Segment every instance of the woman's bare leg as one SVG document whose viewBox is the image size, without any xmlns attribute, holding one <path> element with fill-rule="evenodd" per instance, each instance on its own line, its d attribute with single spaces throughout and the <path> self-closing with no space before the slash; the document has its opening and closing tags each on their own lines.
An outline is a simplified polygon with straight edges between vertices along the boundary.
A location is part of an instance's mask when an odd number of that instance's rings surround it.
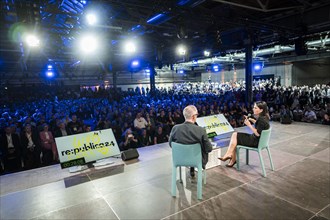
<svg viewBox="0 0 330 220">
<path fill-rule="evenodd" d="M 237 132 L 234 132 L 231 137 L 230 143 L 226 153 L 225 152 L 224 158 L 227 157 L 233 157 L 231 158 L 235 157 L 235 158 L 234 162 L 236 159 L 236 154 L 237 138 Z"/>
</svg>

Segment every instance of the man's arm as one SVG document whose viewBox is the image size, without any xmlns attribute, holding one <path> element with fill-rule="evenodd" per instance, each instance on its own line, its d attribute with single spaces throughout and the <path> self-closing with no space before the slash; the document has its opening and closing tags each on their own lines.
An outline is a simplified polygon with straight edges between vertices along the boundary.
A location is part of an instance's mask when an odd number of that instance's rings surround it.
<svg viewBox="0 0 330 220">
<path fill-rule="evenodd" d="M 172 147 L 171 144 L 172 143 L 176 128 L 176 126 L 174 126 L 171 131 L 169 138 L 169 143 L 170 147 Z"/>
<path fill-rule="evenodd" d="M 206 133 L 206 131 L 207 130 L 203 129 L 202 142 L 204 143 L 202 143 L 206 152 L 208 152 L 208 153 L 212 151 L 212 144 L 210 142 Z"/>
</svg>

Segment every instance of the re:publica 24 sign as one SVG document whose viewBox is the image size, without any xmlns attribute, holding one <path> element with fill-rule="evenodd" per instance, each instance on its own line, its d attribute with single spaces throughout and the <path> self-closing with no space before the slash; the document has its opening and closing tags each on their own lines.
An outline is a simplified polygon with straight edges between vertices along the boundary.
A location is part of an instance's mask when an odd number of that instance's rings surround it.
<svg viewBox="0 0 330 220">
<path fill-rule="evenodd" d="M 86 163 L 121 154 L 118 145 L 111 129 L 106 129 L 104 130 L 94 131 L 85 133 L 67 136 L 55 138 L 56 143 L 58 152 L 59 158 L 62 168 L 65 168 L 78 165 L 82 165 Z"/>
</svg>

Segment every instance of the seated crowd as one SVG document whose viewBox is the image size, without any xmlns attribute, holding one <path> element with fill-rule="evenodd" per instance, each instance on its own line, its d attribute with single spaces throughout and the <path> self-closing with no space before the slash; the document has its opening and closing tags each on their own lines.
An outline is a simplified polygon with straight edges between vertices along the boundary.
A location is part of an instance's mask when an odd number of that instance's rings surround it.
<svg viewBox="0 0 330 220">
<path fill-rule="evenodd" d="M 36 97 L 23 102 L 17 94 L 9 94 L 1 97 L 1 103 L 5 103 L 0 109 L 0 156 L 1 164 L 0 169 L 2 173 L 14 172 L 53 164 L 59 161 L 54 137 L 57 137 L 110 128 L 112 129 L 120 149 L 123 150 L 167 142 L 173 125 L 184 122 L 182 111 L 186 105 L 196 105 L 200 117 L 216 114 L 223 114 L 234 128 L 243 126 L 244 116 L 252 113 L 252 104 L 246 105 L 244 101 L 245 93 L 245 82 L 241 82 L 211 83 L 185 83 L 177 84 L 170 88 L 160 88 L 152 95 L 146 90 L 137 88 L 132 92 L 122 92 L 101 88 L 95 91 L 88 89 L 80 91 L 53 91 L 42 96 L 39 92 Z M 285 87 L 277 85 L 273 80 L 259 80 L 253 82 L 253 101 L 267 101 L 272 120 L 284 122 L 293 120 L 320 123 L 329 125 L 330 105 L 330 85 L 300 86 Z"/>
</svg>

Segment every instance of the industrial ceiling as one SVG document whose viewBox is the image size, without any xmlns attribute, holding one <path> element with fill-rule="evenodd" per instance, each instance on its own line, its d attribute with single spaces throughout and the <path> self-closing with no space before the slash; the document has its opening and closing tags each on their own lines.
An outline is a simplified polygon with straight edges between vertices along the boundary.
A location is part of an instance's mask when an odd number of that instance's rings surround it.
<svg viewBox="0 0 330 220">
<path fill-rule="evenodd" d="M 134 39 L 138 44 L 137 57 L 149 65 L 161 66 L 182 63 L 188 64 L 192 60 L 200 59 L 207 63 L 213 60 L 204 58 L 203 51 L 207 49 L 211 52 L 210 57 L 232 61 L 244 59 L 244 52 L 247 45 L 252 45 L 254 50 L 255 58 L 270 60 L 295 55 L 321 57 L 329 57 L 330 7 L 330 1 L 326 0 L 168 0 L 105 0 L 101 1 L 75 0 L 50 0 L 46 1 L 2 0 L 0 22 L 1 26 L 0 47 L 0 73 L 12 74 L 25 73 L 39 73 L 49 63 L 53 64 L 61 74 L 66 75 L 73 71 L 82 73 L 88 71 L 101 73 L 124 70 L 132 57 L 127 56 L 122 50 L 122 44 L 129 39 Z M 77 39 L 85 33 L 93 33 L 97 34 L 102 45 L 95 56 L 82 56 L 77 47 Z M 22 35 L 27 31 L 37 33 L 41 39 L 41 46 L 37 49 L 29 49 L 22 40 Z M 86 24 L 86 14 L 92 11 L 96 13 L 99 19 L 97 25 L 93 26 Z M 175 49 L 179 43 L 187 46 L 187 54 L 183 57 L 176 54 Z"/>
</svg>

